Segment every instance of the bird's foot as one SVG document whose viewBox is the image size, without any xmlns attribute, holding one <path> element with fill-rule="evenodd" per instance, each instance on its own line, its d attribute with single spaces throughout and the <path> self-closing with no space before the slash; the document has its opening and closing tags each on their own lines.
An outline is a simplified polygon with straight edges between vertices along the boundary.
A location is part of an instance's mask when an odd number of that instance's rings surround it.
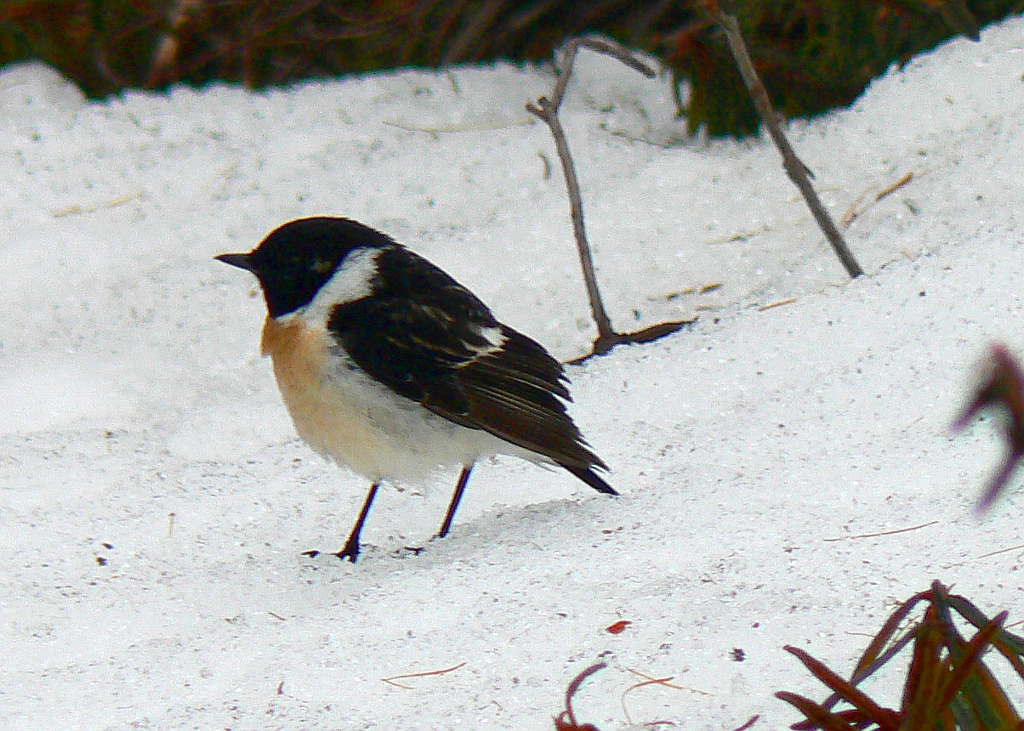
<svg viewBox="0 0 1024 731">
<path fill-rule="evenodd" d="M 342 559 L 355 563 L 360 552 L 360 548 L 357 542 L 355 543 L 347 543 L 340 551 L 330 554 Z M 316 558 L 324 552 L 316 549 L 301 552 L 301 555 L 312 558 Z"/>
<path fill-rule="evenodd" d="M 360 547 L 358 541 L 348 541 L 341 550 L 333 554 L 340 559 L 349 561 L 355 563 L 360 552 Z"/>
</svg>

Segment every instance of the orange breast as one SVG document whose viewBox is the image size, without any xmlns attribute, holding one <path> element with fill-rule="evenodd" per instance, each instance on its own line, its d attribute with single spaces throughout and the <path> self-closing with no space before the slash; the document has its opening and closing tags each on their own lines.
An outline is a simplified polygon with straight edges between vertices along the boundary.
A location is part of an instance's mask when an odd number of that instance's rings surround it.
<svg viewBox="0 0 1024 731">
<path fill-rule="evenodd" d="M 327 353 L 327 342 L 322 333 L 318 333 L 307 327 L 299 319 L 283 325 L 268 315 L 262 332 L 261 349 L 263 355 L 270 355 L 273 359 L 275 375 L 282 391 L 287 401 L 291 393 L 297 395 L 314 388 L 321 379 L 326 365 Z"/>
<path fill-rule="evenodd" d="M 263 330 L 262 352 L 272 357 L 275 376 L 284 401 L 298 433 L 313 449 L 328 458 L 345 465 L 374 479 L 383 478 L 382 468 L 374 457 L 381 451 L 381 434 L 373 426 L 365 409 L 354 401 L 351 395 L 332 380 L 328 337 L 325 331 L 309 327 L 300 319 L 284 324 L 268 317 Z"/>
</svg>

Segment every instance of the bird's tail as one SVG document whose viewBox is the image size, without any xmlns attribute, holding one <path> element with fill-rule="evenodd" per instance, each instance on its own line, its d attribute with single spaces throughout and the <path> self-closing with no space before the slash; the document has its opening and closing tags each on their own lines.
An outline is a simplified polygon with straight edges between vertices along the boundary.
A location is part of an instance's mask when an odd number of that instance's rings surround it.
<svg viewBox="0 0 1024 731">
<path fill-rule="evenodd" d="M 599 492 L 610 495 L 618 495 L 620 494 L 603 479 L 594 472 L 593 468 L 568 465 L 561 465 L 569 472 L 591 487 Z"/>
</svg>

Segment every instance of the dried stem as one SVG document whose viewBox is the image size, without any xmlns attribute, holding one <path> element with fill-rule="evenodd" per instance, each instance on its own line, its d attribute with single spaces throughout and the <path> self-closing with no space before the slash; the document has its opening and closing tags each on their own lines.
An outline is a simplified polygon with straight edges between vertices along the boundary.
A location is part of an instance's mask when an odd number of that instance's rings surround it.
<svg viewBox="0 0 1024 731">
<path fill-rule="evenodd" d="M 551 98 L 541 97 L 534 103 L 526 103 L 526 109 L 545 123 L 551 131 L 566 180 L 574 232 L 591 309 L 598 331 L 592 353 L 572 362 L 578 362 L 592 355 L 604 354 L 621 342 L 648 342 L 678 330 L 688 322 L 663 323 L 635 333 L 619 334 L 614 331 L 604 306 L 597 283 L 591 250 L 586 236 L 582 199 L 578 178 L 565 133 L 558 116 L 579 48 L 586 48 L 610 55 L 650 78 L 656 77 L 656 71 L 640 60 L 627 49 L 609 40 L 591 37 L 580 37 L 567 42 L 562 56 L 556 84 Z"/>
<path fill-rule="evenodd" d="M 410 689 L 410 687 L 396 682 L 398 680 L 433 676 L 451 673 L 468 664 L 465 661 L 454 666 L 439 670 L 427 671 L 403 674 L 381 679 L 383 682 L 405 689 Z"/>
<path fill-rule="evenodd" d="M 565 701 L 566 710 L 560 716 L 556 721 L 556 728 L 575 729 L 583 730 L 589 728 L 594 728 L 588 724 L 585 726 L 580 726 L 577 722 L 572 706 L 572 700 L 584 681 L 589 677 L 607 666 L 605 662 L 600 662 L 587 668 L 578 674 L 569 685 L 566 692 Z M 561 719 L 568 719 L 568 722 L 561 721 Z"/>
<path fill-rule="evenodd" d="M 558 155 L 562 163 L 570 200 L 571 216 L 586 287 L 593 317 L 597 325 L 599 341 L 611 339 L 615 335 L 603 303 L 596 280 L 596 275 L 591 251 L 586 235 L 581 194 L 578 179 L 565 134 L 557 115 L 557 103 L 541 96 L 535 104 L 527 104 L 527 109 L 545 122 L 551 130 Z"/>
<path fill-rule="evenodd" d="M 840 233 L 815 192 L 809 178 L 814 176 L 796 155 L 784 134 L 779 123 L 779 118 L 772 106 L 766 90 L 755 69 L 740 30 L 736 17 L 719 8 L 717 2 L 708 2 L 709 13 L 724 30 L 733 56 L 759 114 L 781 154 L 785 171 L 800 191 L 820 227 L 851 278 L 855 278 L 863 274 L 863 270 L 853 256 Z"/>
</svg>

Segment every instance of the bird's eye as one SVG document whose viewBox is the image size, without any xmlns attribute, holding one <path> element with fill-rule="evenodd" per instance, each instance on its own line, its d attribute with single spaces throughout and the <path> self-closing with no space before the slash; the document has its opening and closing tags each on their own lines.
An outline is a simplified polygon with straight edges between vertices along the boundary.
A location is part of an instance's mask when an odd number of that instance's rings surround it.
<svg viewBox="0 0 1024 731">
<path fill-rule="evenodd" d="M 328 260 L 317 258 L 312 265 L 312 270 L 318 273 L 329 273 L 333 268 L 333 263 Z"/>
</svg>

